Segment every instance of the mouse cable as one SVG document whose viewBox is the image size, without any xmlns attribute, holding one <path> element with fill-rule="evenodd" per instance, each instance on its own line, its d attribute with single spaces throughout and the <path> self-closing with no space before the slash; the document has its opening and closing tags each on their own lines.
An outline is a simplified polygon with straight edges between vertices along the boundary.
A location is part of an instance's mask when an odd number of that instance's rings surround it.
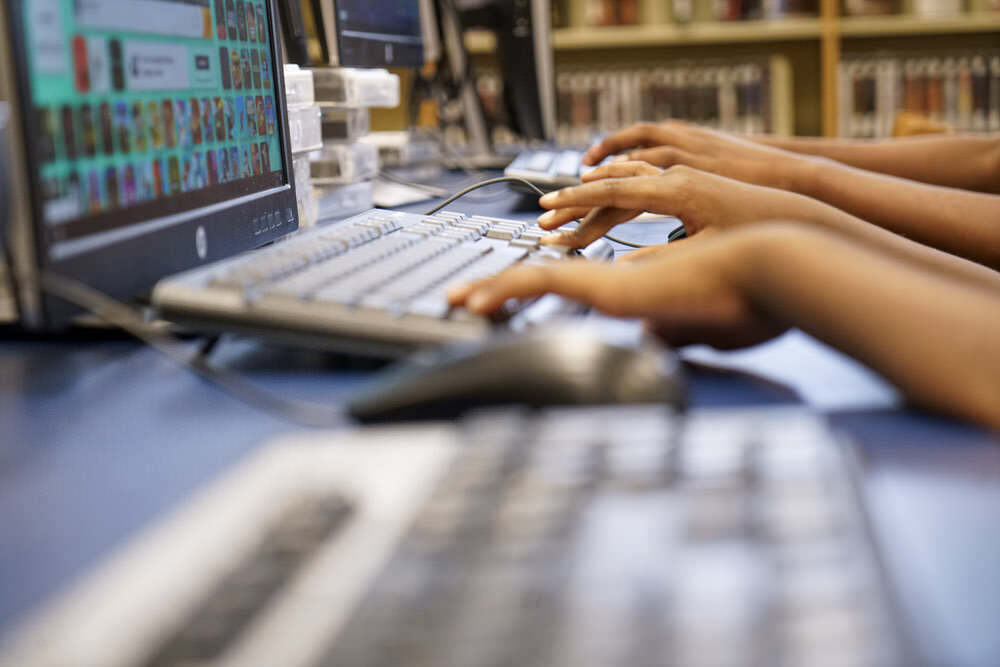
<svg viewBox="0 0 1000 667">
<path fill-rule="evenodd" d="M 526 180 L 518 177 L 508 176 L 501 176 L 478 182 L 471 185 L 450 196 L 441 203 L 432 208 L 423 214 L 428 216 L 436 213 L 450 204 L 459 199 L 476 190 L 492 185 L 501 183 L 514 182 L 530 187 L 540 195 L 544 195 L 543 191 L 533 184 Z"/>
<path fill-rule="evenodd" d="M 443 202 L 425 213 L 423 215 L 431 215 L 439 211 L 450 204 L 471 192 L 490 185 L 507 182 L 516 182 L 527 186 L 534 190 L 539 196 L 544 196 L 546 193 L 537 186 L 529 181 L 519 177 L 507 176 L 503 176 L 486 180 L 472 185 L 462 190 L 448 198 Z M 604 237 L 609 240 L 634 249 L 649 247 L 649 244 L 638 244 L 624 240 L 606 233 Z"/>
<path fill-rule="evenodd" d="M 210 338 L 192 353 L 190 346 L 171 333 L 164 327 L 149 323 L 133 308 L 110 297 L 81 282 L 49 272 L 42 272 L 38 280 L 43 291 L 93 314 L 108 323 L 128 333 L 156 350 L 177 364 L 195 373 L 243 403 L 294 424 L 314 428 L 345 427 L 343 413 L 321 404 L 298 400 L 290 400 L 256 386 L 237 372 L 211 364 L 206 357 L 218 340 L 218 336 Z"/>
<path fill-rule="evenodd" d="M 377 174 L 377 177 L 389 182 L 409 187 L 420 190 L 434 197 L 442 197 L 447 196 L 447 191 L 439 187 L 407 180 L 395 175 L 385 169 L 380 169 Z"/>
</svg>

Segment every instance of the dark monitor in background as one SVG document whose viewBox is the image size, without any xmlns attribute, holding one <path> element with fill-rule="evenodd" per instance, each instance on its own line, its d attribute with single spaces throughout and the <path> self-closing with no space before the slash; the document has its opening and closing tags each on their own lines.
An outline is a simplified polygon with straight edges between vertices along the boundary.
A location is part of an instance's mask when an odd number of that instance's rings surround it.
<svg viewBox="0 0 1000 667">
<path fill-rule="evenodd" d="M 484 28 L 493 31 L 496 36 L 498 48 L 497 56 L 503 82 L 503 99 L 514 132 L 528 142 L 555 140 L 556 122 L 556 106 L 553 58 L 552 54 L 550 4 L 548 0 L 436 0 L 441 40 L 449 65 L 449 73 L 462 109 L 465 144 L 461 149 L 463 164 L 485 167 L 504 167 L 512 160 L 513 155 L 500 155 L 495 151 L 464 39 L 465 29 Z"/>
<path fill-rule="evenodd" d="M 424 65 L 424 50 L 420 2 L 416 0 L 319 0 L 323 40 L 328 48 L 327 60 L 333 66 L 365 68 L 418 67 Z"/>
<path fill-rule="evenodd" d="M 277 19 L 273 0 L 87 0 L 7 0 L 0 14 L 0 97 L 12 101 L 9 152 L 12 193 L 11 248 L 21 281 L 19 295 L 22 324 L 35 329 L 64 325 L 74 310 L 40 293 L 35 278 L 42 269 L 75 279 L 122 300 L 142 296 L 162 277 L 265 244 L 293 231 L 298 225 L 292 180 Z"/>
<path fill-rule="evenodd" d="M 461 12 L 461 23 L 465 29 L 478 28 L 494 31 L 497 42 L 497 57 L 503 84 L 504 102 L 515 133 L 525 140 L 550 141 L 555 139 L 556 117 L 555 77 L 551 41 L 551 8 L 549 0 L 444 0 L 445 3 L 455 2 Z"/>
</svg>

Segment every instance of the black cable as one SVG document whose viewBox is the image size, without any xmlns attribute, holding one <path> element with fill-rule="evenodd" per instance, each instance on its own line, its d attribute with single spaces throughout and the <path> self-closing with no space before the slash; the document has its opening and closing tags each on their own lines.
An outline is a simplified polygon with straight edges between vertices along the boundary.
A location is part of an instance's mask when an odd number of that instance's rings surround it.
<svg viewBox="0 0 1000 667">
<path fill-rule="evenodd" d="M 527 180 L 518 177 L 508 176 L 502 176 L 479 182 L 465 188 L 450 197 L 424 214 L 425 215 L 431 215 L 439 211 L 445 207 L 469 193 L 484 187 L 500 183 L 511 182 L 517 182 L 526 185 L 534 190 L 541 196 L 545 194 L 542 190 Z"/>
<path fill-rule="evenodd" d="M 604 237 L 609 240 L 634 249 L 639 249 L 649 247 L 656 244 L 638 244 L 633 242 L 627 241 L 609 234 L 605 234 Z"/>
<path fill-rule="evenodd" d="M 669 233 L 668 238 L 668 242 L 672 242 L 678 240 L 687 238 L 687 229 L 682 225 Z"/>
<path fill-rule="evenodd" d="M 222 337 L 221 335 L 215 335 L 206 338 L 199 347 L 198 353 L 198 357 L 203 360 L 207 361 L 208 358 L 216 348 Z"/>
<path fill-rule="evenodd" d="M 41 289 L 49 294 L 81 308 L 136 337 L 180 365 L 194 372 L 242 402 L 280 418 L 299 425 L 326 428 L 344 426 L 343 414 L 326 405 L 287 399 L 264 390 L 251 383 L 239 374 L 227 369 L 211 365 L 206 357 L 214 341 L 210 341 L 208 346 L 202 345 L 192 354 L 190 346 L 183 343 L 164 327 L 150 324 L 131 308 L 78 281 L 44 271 L 39 278 Z"/>
<path fill-rule="evenodd" d="M 21 294 L 17 278 L 13 256 L 10 246 L 10 232 L 8 226 L 11 215 L 10 186 L 9 180 L 11 176 L 8 167 L 8 134 L 9 110 L 6 102 L 0 102 L 0 252 L 6 265 L 6 272 L 10 294 L 17 321 L 21 322 Z"/>
<path fill-rule="evenodd" d="M 385 169 L 381 169 L 378 173 L 378 177 L 391 182 L 402 185 L 421 190 L 435 197 L 441 197 L 447 194 L 442 188 L 430 185 L 410 181 L 397 176 Z"/>
<path fill-rule="evenodd" d="M 432 215 L 457 200 L 469 193 L 480 188 L 499 183 L 508 182 L 517 182 L 528 186 L 541 196 L 547 194 L 537 186 L 524 178 L 509 176 L 503 176 L 480 182 L 466 188 L 453 195 L 440 204 L 428 211 L 423 215 Z M 623 240 L 608 233 L 603 236 L 609 240 L 635 249 L 649 247 L 649 244 L 638 244 Z"/>
<path fill-rule="evenodd" d="M 16 322 L 22 322 L 20 285 L 16 275 L 15 265 L 13 260 L 13 256 L 5 239 L 0 237 L 0 245 L 6 266 L 6 272 L 11 300 L 13 305 L 15 318 Z"/>
</svg>

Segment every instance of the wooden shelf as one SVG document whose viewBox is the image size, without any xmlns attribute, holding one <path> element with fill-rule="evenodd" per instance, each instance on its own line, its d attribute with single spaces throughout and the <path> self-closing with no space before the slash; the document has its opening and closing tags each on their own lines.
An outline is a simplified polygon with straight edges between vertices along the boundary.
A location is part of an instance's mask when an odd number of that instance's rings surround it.
<svg viewBox="0 0 1000 667">
<path fill-rule="evenodd" d="M 559 29 L 554 31 L 553 40 L 556 49 L 611 48 L 661 46 L 676 44 L 700 44 L 746 42 L 765 42 L 810 39 L 818 39 L 821 29 L 820 19 L 788 19 L 777 21 L 696 22 L 684 25 L 671 24 Z"/>
<path fill-rule="evenodd" d="M 742 21 L 728 22 L 698 21 L 683 25 L 669 23 L 661 0 L 640 0 L 651 23 L 631 26 L 582 27 L 583 13 L 571 14 L 574 27 L 553 30 L 553 50 L 567 54 L 562 57 L 572 61 L 576 54 L 592 49 L 612 56 L 614 50 L 694 45 L 793 43 L 773 47 L 778 51 L 808 52 L 811 43 L 818 47 L 821 80 L 819 84 L 822 106 L 820 117 L 823 135 L 835 136 L 837 131 L 837 67 L 841 60 L 842 45 L 845 40 L 885 37 L 903 38 L 939 35 L 953 37 L 940 40 L 952 43 L 968 40 L 980 44 L 1000 33 L 1000 12 L 985 11 L 986 0 L 971 0 L 972 12 L 954 16 L 925 17 L 908 14 L 888 16 L 840 17 L 841 0 L 820 0 L 821 16 L 814 18 L 793 18 L 769 21 Z M 465 35 L 469 52 L 481 54 L 494 53 L 497 45 L 493 34 L 486 31 L 470 31 Z M 920 47 L 935 49 L 933 41 L 915 40 Z M 961 37 L 976 34 L 986 37 Z"/>
<path fill-rule="evenodd" d="M 639 48 L 680 44 L 747 43 L 820 39 L 823 27 L 820 19 L 798 18 L 775 21 L 697 22 L 685 25 L 669 24 L 570 28 L 556 29 L 553 33 L 553 45 L 556 50 L 574 50 L 594 48 Z M 839 20 L 839 34 L 844 37 L 861 37 L 1000 32 L 1000 12 L 978 12 L 948 17 L 920 17 L 909 15 L 870 17 L 845 17 Z M 471 53 L 489 53 L 496 49 L 496 40 L 491 32 L 476 30 L 467 32 L 466 43 Z"/>
<path fill-rule="evenodd" d="M 821 32 L 821 23 L 819 19 L 804 18 L 775 21 L 697 22 L 685 25 L 667 24 L 571 28 L 553 30 L 553 47 L 557 50 L 566 50 L 598 48 L 636 48 L 682 44 L 744 43 L 818 39 Z M 466 38 L 467 49 L 474 53 L 487 53 L 496 50 L 495 36 L 486 31 L 468 31 Z"/>
<path fill-rule="evenodd" d="M 901 15 L 874 17 L 846 17 L 840 20 L 840 34 L 845 37 L 867 37 L 897 35 L 918 35 L 981 32 L 1000 32 L 1000 12 L 983 12 L 954 16 L 930 17 L 921 17 L 909 15 Z"/>
</svg>

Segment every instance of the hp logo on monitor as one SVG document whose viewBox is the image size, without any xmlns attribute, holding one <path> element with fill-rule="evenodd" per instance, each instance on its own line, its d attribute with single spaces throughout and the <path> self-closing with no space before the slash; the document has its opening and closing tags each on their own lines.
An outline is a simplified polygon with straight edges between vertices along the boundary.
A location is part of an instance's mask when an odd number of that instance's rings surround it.
<svg viewBox="0 0 1000 667">
<path fill-rule="evenodd" d="M 195 235 L 195 244 L 197 256 L 201 260 L 205 260 L 207 256 L 207 235 L 203 226 L 198 226 Z"/>
</svg>

